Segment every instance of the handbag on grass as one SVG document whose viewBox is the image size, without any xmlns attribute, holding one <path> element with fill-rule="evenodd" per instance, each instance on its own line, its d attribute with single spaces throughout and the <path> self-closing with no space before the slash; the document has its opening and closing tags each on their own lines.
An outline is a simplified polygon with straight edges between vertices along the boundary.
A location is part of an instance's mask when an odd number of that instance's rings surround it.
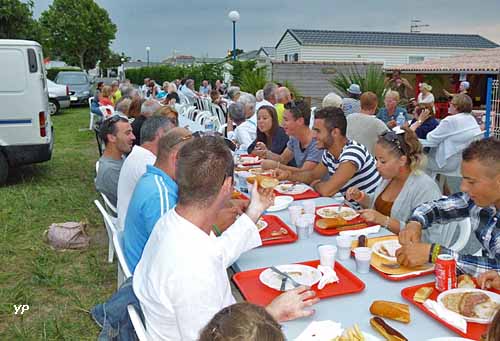
<svg viewBox="0 0 500 341">
<path fill-rule="evenodd" d="M 63 223 L 53 223 L 44 233 L 46 242 L 56 250 L 76 250 L 87 249 L 89 246 L 90 238 L 85 231 L 86 223 L 82 222 L 67 222 Z"/>
</svg>

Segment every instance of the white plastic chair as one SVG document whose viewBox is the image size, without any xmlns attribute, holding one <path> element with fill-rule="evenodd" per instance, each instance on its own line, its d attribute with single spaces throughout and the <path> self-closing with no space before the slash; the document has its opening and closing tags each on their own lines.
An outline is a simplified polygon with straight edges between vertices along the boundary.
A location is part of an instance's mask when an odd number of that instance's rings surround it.
<svg viewBox="0 0 500 341">
<path fill-rule="evenodd" d="M 136 334 L 139 341 L 147 341 L 148 339 L 146 330 L 141 318 L 139 314 L 133 305 L 128 305 L 127 308 L 128 313 Z"/>
<path fill-rule="evenodd" d="M 209 111 L 202 111 L 197 114 L 195 118 L 195 122 L 203 126 L 203 122 L 208 118 L 211 118 L 215 116 Z"/>
<path fill-rule="evenodd" d="M 103 217 L 108 237 L 108 262 L 112 264 L 114 256 L 113 235 L 116 228 L 111 218 L 102 205 L 98 200 L 94 200 L 94 203 L 97 207 Z"/>
<path fill-rule="evenodd" d="M 117 230 L 113 237 L 113 244 L 118 261 L 117 274 L 117 284 L 119 288 L 124 281 L 128 278 L 132 276 L 132 274 L 126 262 L 123 250 L 123 237 L 122 232 Z"/>
<path fill-rule="evenodd" d="M 106 105 L 104 106 L 100 106 L 99 108 L 100 110 L 103 114 L 103 119 L 106 119 L 110 117 L 114 114 L 114 107 L 110 105 Z"/>
<path fill-rule="evenodd" d="M 91 97 L 88 99 L 89 111 L 90 118 L 89 121 L 89 130 L 92 130 L 94 127 L 94 118 L 95 114 L 91 111 L 92 102 L 94 98 L 95 97 Z"/>
<path fill-rule="evenodd" d="M 448 227 L 443 231 L 443 245 L 454 251 L 458 252 L 464 248 L 467 244 L 469 240 L 472 230 L 470 218 L 466 218 L 461 221 L 450 223 Z M 455 243 L 451 244 L 458 228 L 459 231 L 457 241 L 456 239 Z"/>
<path fill-rule="evenodd" d="M 315 112 L 317 108 L 315 107 L 311 107 L 310 119 L 309 128 L 312 129 L 314 124 L 314 120 Z"/>
</svg>

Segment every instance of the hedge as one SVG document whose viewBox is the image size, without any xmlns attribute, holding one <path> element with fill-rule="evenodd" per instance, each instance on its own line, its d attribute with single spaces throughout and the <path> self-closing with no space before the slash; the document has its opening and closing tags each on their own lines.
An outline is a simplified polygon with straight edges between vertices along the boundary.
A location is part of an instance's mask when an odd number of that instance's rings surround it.
<svg viewBox="0 0 500 341">
<path fill-rule="evenodd" d="M 144 78 L 150 78 L 156 81 L 156 83 L 161 84 L 165 81 L 172 81 L 176 79 L 189 78 L 194 79 L 196 90 L 200 85 L 202 80 L 206 79 L 213 85 L 217 79 L 223 79 L 223 66 L 220 64 L 204 64 L 197 66 L 183 66 L 161 65 L 130 69 L 125 70 L 125 74 L 126 78 L 131 80 L 132 83 L 142 85 Z"/>
</svg>

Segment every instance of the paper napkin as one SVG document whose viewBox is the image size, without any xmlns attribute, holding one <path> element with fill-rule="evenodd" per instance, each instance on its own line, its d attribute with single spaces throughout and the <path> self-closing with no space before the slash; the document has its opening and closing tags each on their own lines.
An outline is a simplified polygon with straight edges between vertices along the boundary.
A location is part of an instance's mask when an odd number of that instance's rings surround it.
<svg viewBox="0 0 500 341">
<path fill-rule="evenodd" d="M 357 237 L 361 235 L 365 235 L 374 233 L 378 233 L 380 229 L 380 225 L 375 225 L 366 228 L 355 230 L 350 230 L 342 231 L 338 234 L 342 235 L 346 235 L 350 236 Z"/>
<path fill-rule="evenodd" d="M 342 334 L 343 330 L 340 323 L 329 320 L 323 321 L 314 321 L 309 324 L 306 328 L 294 341 L 329 341 L 336 338 Z"/>
<path fill-rule="evenodd" d="M 330 267 L 319 265 L 318 264 L 317 268 L 323 275 L 319 282 L 318 287 L 319 290 L 323 289 L 327 284 L 336 282 L 340 281 L 334 270 Z"/>
<path fill-rule="evenodd" d="M 455 327 L 464 333 L 468 332 L 467 331 L 467 323 L 465 319 L 460 315 L 452 311 L 446 309 L 440 305 L 440 304 L 433 300 L 427 299 L 423 304 L 426 308 L 443 320 L 449 324 Z"/>
</svg>

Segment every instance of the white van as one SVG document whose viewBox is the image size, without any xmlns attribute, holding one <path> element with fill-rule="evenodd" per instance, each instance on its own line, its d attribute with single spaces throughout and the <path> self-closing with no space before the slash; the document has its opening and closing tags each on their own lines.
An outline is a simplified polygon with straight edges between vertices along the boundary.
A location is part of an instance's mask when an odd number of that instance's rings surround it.
<svg viewBox="0 0 500 341">
<path fill-rule="evenodd" d="M 42 49 L 39 43 L 33 41 L 0 39 L 0 184 L 4 183 L 7 177 L 9 168 L 14 166 L 39 162 L 50 160 L 53 147 L 53 129 L 48 108 L 48 94 L 46 78 L 43 61 Z"/>
</svg>

